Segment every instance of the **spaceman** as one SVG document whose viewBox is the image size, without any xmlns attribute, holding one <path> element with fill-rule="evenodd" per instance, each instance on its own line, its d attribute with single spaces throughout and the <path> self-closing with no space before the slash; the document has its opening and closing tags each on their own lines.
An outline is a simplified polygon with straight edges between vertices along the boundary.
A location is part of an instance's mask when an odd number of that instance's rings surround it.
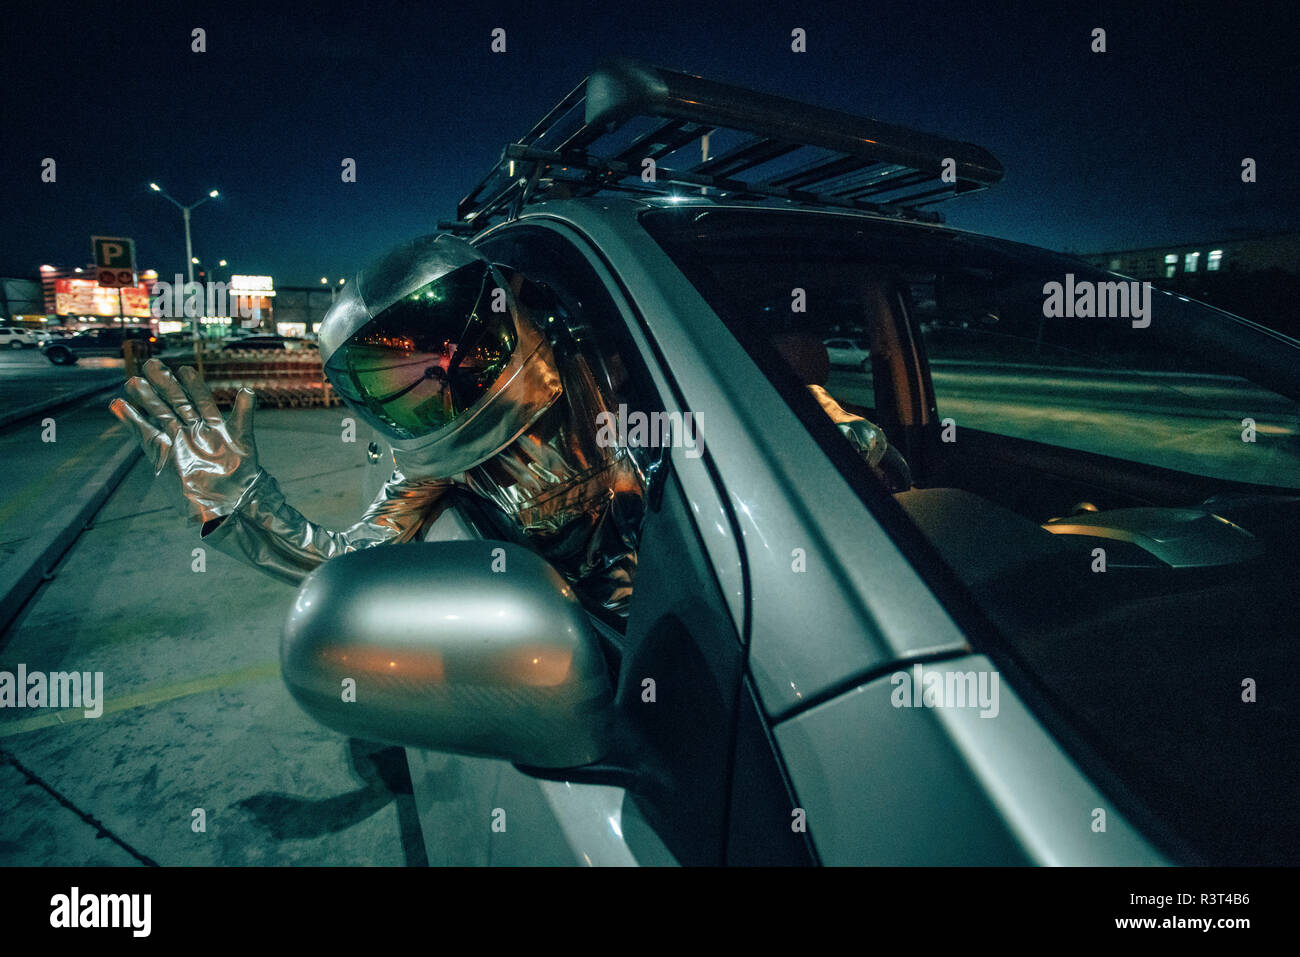
<svg viewBox="0 0 1300 957">
<path fill-rule="evenodd" d="M 586 599 L 617 615 L 627 614 L 647 487 L 661 452 L 599 443 L 598 415 L 610 409 L 615 374 L 575 338 L 562 306 L 547 288 L 490 262 L 463 240 L 446 235 L 413 240 L 384 257 L 350 283 L 320 324 L 320 349 L 327 379 L 354 412 L 380 432 L 392 447 L 395 470 L 358 522 L 338 532 L 311 522 L 286 502 L 274 477 L 259 465 L 252 429 L 254 394 L 242 388 L 225 418 L 196 370 L 184 366 L 175 378 L 158 360 L 150 360 L 110 408 L 133 427 L 157 474 L 173 464 L 204 542 L 293 584 L 325 560 L 364 547 L 417 540 L 441 512 L 447 491 L 458 485 L 495 504 L 508 529 L 550 561 Z"/>
<path fill-rule="evenodd" d="M 531 546 L 561 572 L 587 602 L 625 617 L 636 571 L 636 554 L 649 486 L 659 470 L 664 450 L 604 442 L 619 375 L 575 328 L 574 319 L 547 288 L 490 261 L 462 239 L 440 234 L 411 241 L 379 260 L 350 283 L 322 321 L 318 338 L 326 377 L 352 410 L 385 437 L 393 451 L 395 470 L 357 523 L 339 532 L 313 523 L 287 503 L 274 477 L 259 465 L 252 429 L 254 394 L 239 390 L 227 418 L 194 368 L 182 367 L 176 378 L 154 358 L 111 405 L 114 414 L 134 428 L 158 475 L 172 463 L 204 542 L 288 582 L 297 583 L 322 562 L 360 548 L 418 540 L 438 516 L 452 487 L 467 489 L 496 506 L 503 534 Z M 879 429 L 813 390 L 826 411 L 878 474 L 890 449 Z"/>
</svg>

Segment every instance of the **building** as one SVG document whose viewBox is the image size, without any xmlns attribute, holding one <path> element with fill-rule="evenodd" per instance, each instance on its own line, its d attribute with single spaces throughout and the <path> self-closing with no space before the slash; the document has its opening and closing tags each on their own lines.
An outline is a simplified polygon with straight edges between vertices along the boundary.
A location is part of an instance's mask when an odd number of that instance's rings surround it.
<svg viewBox="0 0 1300 957">
<path fill-rule="evenodd" d="M 122 288 L 102 287 L 97 283 L 94 266 L 76 267 L 60 267 L 41 265 L 42 313 L 50 324 L 100 323 L 118 321 L 147 321 L 150 317 L 150 293 L 157 276 L 153 269 L 142 272 L 136 285 Z"/>
<path fill-rule="evenodd" d="M 0 322 L 34 326 L 38 326 L 46 321 L 44 295 L 40 278 L 0 277 Z"/>
<path fill-rule="evenodd" d="M 1286 232 L 1252 237 L 1099 252 L 1079 256 L 1092 264 L 1140 280 L 1156 282 L 1223 272 L 1259 272 L 1274 270 L 1300 275 L 1300 232 Z"/>
<path fill-rule="evenodd" d="M 1281 232 L 1232 239 L 1080 254 L 1080 258 L 1096 266 L 1199 300 L 1300 340 L 1300 232 Z"/>
<path fill-rule="evenodd" d="M 275 330 L 283 335 L 301 336 L 315 333 L 321 321 L 333 302 L 335 294 L 327 286 L 311 287 L 282 287 L 278 291 L 275 313 Z"/>
</svg>

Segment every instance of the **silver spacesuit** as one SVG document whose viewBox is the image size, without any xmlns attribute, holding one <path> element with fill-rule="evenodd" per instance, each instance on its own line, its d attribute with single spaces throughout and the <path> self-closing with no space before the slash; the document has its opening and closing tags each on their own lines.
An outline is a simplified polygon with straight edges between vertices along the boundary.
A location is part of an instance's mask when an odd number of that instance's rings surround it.
<svg viewBox="0 0 1300 957">
<path fill-rule="evenodd" d="M 439 513 L 449 489 L 463 487 L 495 504 L 512 528 L 569 579 L 582 596 L 616 614 L 625 614 L 633 582 L 647 483 L 655 468 L 646 450 L 600 444 L 597 417 L 612 405 L 588 354 L 567 339 L 563 307 L 543 288 L 490 262 L 462 240 L 443 235 L 410 241 L 361 273 L 330 309 L 320 327 L 320 348 L 328 380 L 352 409 L 384 435 L 393 448 L 395 471 L 357 523 L 339 532 L 320 527 L 287 504 L 274 478 L 258 465 L 252 430 L 253 393 L 240 389 L 229 417 L 224 419 L 199 375 L 186 366 L 175 379 L 161 362 L 152 359 L 112 405 L 113 413 L 133 426 L 157 473 L 173 460 L 193 519 L 202 523 L 202 540 L 288 582 L 297 582 L 322 562 L 338 554 L 379 544 L 416 540 Z"/>
</svg>

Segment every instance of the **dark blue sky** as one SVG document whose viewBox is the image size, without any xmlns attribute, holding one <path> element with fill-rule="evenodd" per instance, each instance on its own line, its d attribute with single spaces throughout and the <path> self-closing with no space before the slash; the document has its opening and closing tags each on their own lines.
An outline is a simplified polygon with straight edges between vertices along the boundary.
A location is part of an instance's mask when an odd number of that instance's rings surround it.
<svg viewBox="0 0 1300 957">
<path fill-rule="evenodd" d="M 1000 187 L 941 207 L 953 225 L 1052 247 L 1082 250 L 1218 238 L 1242 230 L 1300 228 L 1300 180 L 1296 2 L 1267 5 L 1160 3 L 741 4 L 532 1 L 527 3 L 257 5 L 190 4 L 185 9 L 43 3 L 29 14 L 7 14 L 0 42 L 0 103 L 3 119 L 0 274 L 30 276 L 43 261 L 73 266 L 88 260 L 91 233 L 134 236 L 142 265 L 168 273 L 184 268 L 180 213 L 146 187 L 152 178 L 185 203 L 216 186 L 224 196 L 194 212 L 195 254 L 206 260 L 225 257 L 236 272 L 273 274 L 281 286 L 346 275 L 404 237 L 434 230 L 513 138 L 524 132 L 604 55 L 621 54 L 980 143 L 1000 158 L 1008 173 Z M 1242 184 L 1239 163 L 1247 155 L 1259 163 L 1259 183 Z M 40 183 L 40 162 L 47 155 L 58 161 L 56 184 Z M 809 53 L 790 53 L 790 30 L 807 29 Z M 508 53 L 489 52 L 490 30 L 507 29 Z M 1090 53 L 1090 30 L 1106 28 L 1108 53 Z M 357 183 L 340 182 L 341 158 L 357 159 Z M 207 30 L 207 53 L 190 53 L 190 30 Z"/>
</svg>

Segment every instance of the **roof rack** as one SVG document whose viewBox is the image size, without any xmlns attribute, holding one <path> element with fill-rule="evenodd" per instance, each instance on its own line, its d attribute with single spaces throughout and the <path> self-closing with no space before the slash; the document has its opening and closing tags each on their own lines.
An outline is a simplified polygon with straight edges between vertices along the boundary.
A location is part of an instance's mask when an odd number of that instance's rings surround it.
<svg viewBox="0 0 1300 957">
<path fill-rule="evenodd" d="M 998 183 L 1004 172 L 996 158 L 978 146 L 620 58 L 603 62 L 515 144 L 509 144 L 488 176 L 457 205 L 457 220 L 440 227 L 475 233 L 501 214 L 516 218 L 526 203 L 544 198 L 579 196 L 614 190 L 664 195 L 684 186 L 723 199 L 778 198 L 811 205 L 846 208 L 928 221 L 943 221 L 940 215 L 924 207 Z M 955 164 L 955 183 L 939 178 L 946 158 Z M 647 160 L 654 160 L 653 179 L 648 181 Z"/>
</svg>

